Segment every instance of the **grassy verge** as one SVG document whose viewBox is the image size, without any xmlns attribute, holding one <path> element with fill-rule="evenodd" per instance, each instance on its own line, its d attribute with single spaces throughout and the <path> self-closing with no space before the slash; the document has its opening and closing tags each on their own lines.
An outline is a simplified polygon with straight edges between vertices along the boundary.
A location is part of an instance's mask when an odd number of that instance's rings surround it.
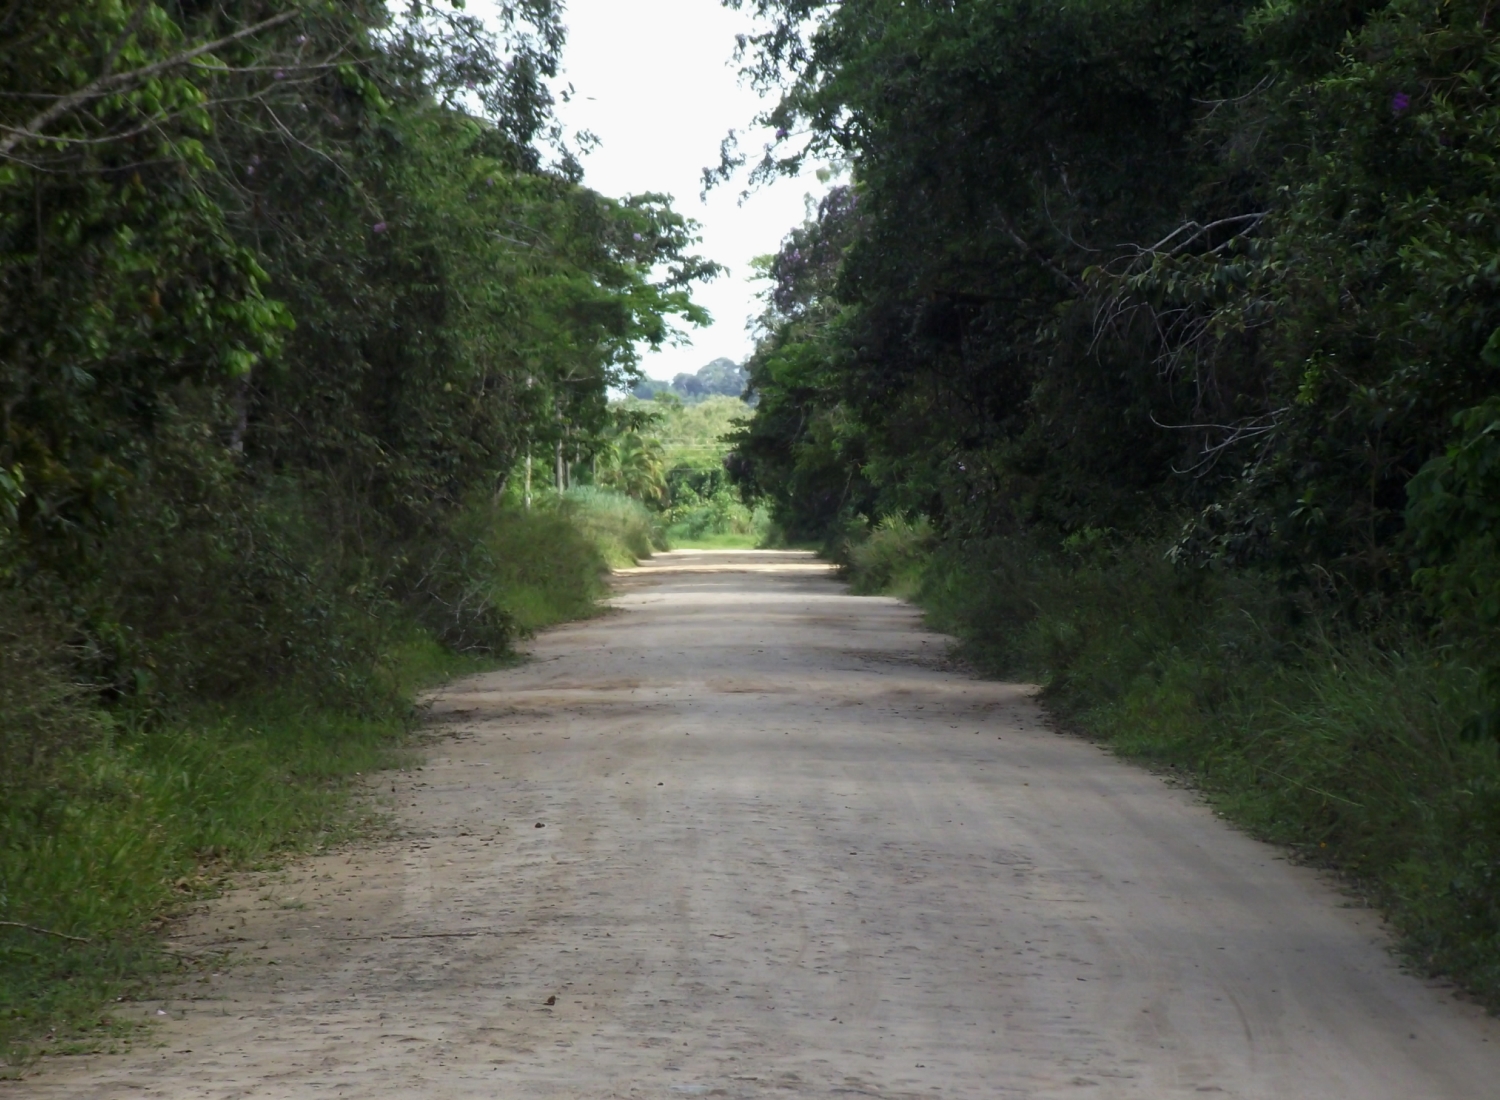
<svg viewBox="0 0 1500 1100">
<path fill-rule="evenodd" d="M 668 533 L 673 542 L 674 548 L 681 549 L 755 549 L 761 545 L 761 537 L 754 533 L 720 533 L 692 535 L 669 529 Z"/>
<path fill-rule="evenodd" d="M 1052 552 L 1012 539 L 936 547 L 918 525 L 894 526 L 847 553 L 856 587 L 909 593 L 925 608 L 934 626 L 957 636 L 968 659 L 988 674 L 1032 679 L 1044 685 L 1046 704 L 1073 728 L 1104 741 L 1120 754 L 1190 775 L 1219 810 L 1255 835 L 1295 849 L 1303 858 L 1345 873 L 1389 918 L 1405 953 L 1420 970 L 1455 977 L 1493 1009 L 1500 1009 L 1500 743 L 1463 738 L 1462 729 L 1481 703 L 1480 678 L 1419 636 L 1340 630 L 1261 578 L 1176 570 L 1156 547 L 1075 546 Z"/>
<path fill-rule="evenodd" d="M 407 714 L 396 706 L 359 716 L 287 694 L 270 694 L 235 706 L 191 714 L 138 729 L 123 728 L 57 764 L 46 787 L 10 793 L 0 820 L 6 842 L 0 860 L 8 910 L 24 914 L 26 923 L 88 942 L 10 927 L 0 939 L 0 1040 L 10 1061 L 52 1049 L 86 1046 L 118 1030 L 99 1006 L 139 995 L 172 964 L 152 935 L 160 921 L 187 901 L 213 891 L 221 875 L 347 839 L 368 822 L 351 799 L 359 775 L 397 763 Z M 426 672 L 458 673 L 470 663 L 426 655 Z"/>
<path fill-rule="evenodd" d="M 458 654 L 416 615 L 372 625 L 383 636 L 376 667 L 350 671 L 364 691 L 337 699 L 286 683 L 217 705 L 185 703 L 166 713 L 99 707 L 65 686 L 19 694 L 0 684 L 0 728 L 8 735 L 45 722 L 52 742 L 69 723 L 79 731 L 45 759 L 26 752 L 20 735 L 9 738 L 11 773 L 0 778 L 0 922 L 0 994 L 0 1059 L 15 1065 L 43 1052 L 96 1048 L 126 1030 L 108 1012 L 109 1005 L 140 996 L 181 965 L 162 949 L 157 931 L 183 905 L 214 892 L 226 875 L 359 837 L 378 821 L 361 797 L 361 776 L 403 762 L 414 717 L 412 702 L 419 689 L 505 659 Z M 440 605 L 448 619 L 461 601 L 477 602 L 486 615 L 522 632 L 593 613 L 604 590 L 603 571 L 651 552 L 648 514 L 636 503 L 595 492 L 551 501 L 532 510 L 480 509 L 469 518 L 434 590 L 459 593 Z M 1 671 L 45 679 L 50 667 L 39 658 Z"/>
</svg>

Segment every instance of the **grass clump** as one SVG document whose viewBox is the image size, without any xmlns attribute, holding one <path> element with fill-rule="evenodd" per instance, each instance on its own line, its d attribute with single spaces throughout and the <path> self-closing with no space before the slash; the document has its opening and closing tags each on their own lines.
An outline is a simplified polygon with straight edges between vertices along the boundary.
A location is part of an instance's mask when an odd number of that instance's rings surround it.
<svg viewBox="0 0 1500 1100">
<path fill-rule="evenodd" d="M 926 517 L 910 518 L 894 515 L 883 518 L 861 538 L 851 539 L 847 544 L 844 568 L 854 591 L 861 594 L 887 594 L 909 599 L 917 593 L 935 542 L 934 533 Z"/>
<path fill-rule="evenodd" d="M 1339 870 L 1388 915 L 1408 956 L 1426 971 L 1454 976 L 1492 1007 L 1500 1010 L 1500 742 L 1466 735 L 1466 724 L 1485 699 L 1482 677 L 1420 633 L 1396 626 L 1356 629 L 1264 577 L 1175 567 L 1159 547 L 1081 535 L 1057 548 L 1015 538 L 932 545 L 929 534 L 887 523 L 848 553 L 856 590 L 912 592 L 935 626 L 958 637 L 963 654 L 986 673 L 1039 681 L 1047 704 L 1067 722 L 1124 755 L 1190 775 L 1221 812 L 1259 837 L 1291 847 L 1307 860 Z"/>
<path fill-rule="evenodd" d="M 624 494 L 587 486 L 569 489 L 555 503 L 556 512 L 564 518 L 593 546 L 604 563 L 610 567 L 628 566 L 658 550 L 665 550 L 670 546 L 653 513 L 639 501 Z"/>
</svg>

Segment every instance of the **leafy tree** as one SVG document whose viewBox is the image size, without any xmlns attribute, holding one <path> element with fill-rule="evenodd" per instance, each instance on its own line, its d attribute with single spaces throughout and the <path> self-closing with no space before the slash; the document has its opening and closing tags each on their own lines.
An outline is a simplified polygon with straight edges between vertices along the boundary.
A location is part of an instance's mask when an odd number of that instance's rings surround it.
<svg viewBox="0 0 1500 1100">
<path fill-rule="evenodd" d="M 644 503 L 659 503 L 666 494 L 666 475 L 665 449 L 659 440 L 630 430 L 620 436 L 613 444 L 601 481 L 604 485 L 615 488 Z"/>
<path fill-rule="evenodd" d="M 696 229 L 657 195 L 610 199 L 586 188 L 551 116 L 547 87 L 564 37 L 553 0 L 516 0 L 493 6 L 498 37 L 460 7 L 286 0 L 144 1 L 65 0 L 62 6 L 9 5 L 0 32 L 0 220 L 0 576 L 39 605 L 67 608 L 86 673 L 118 692 L 174 696 L 229 693 L 305 667 L 342 682 L 373 664 L 371 627 L 395 607 L 456 606 L 429 564 L 468 529 L 457 521 L 470 500 L 498 495 L 524 454 L 588 450 L 608 424 L 606 390 L 635 380 L 635 346 L 670 338 L 669 314 L 703 323 L 689 287 L 717 269 L 690 254 Z"/>
<path fill-rule="evenodd" d="M 1418 5 L 1109 0 L 1066 6 L 975 0 L 948 2 L 754 0 L 764 29 L 746 41 L 746 71 L 780 96 L 763 118 L 778 134 L 751 171 L 759 179 L 827 156 L 850 166 L 849 216 L 830 208 L 789 237 L 767 269 L 775 284 L 751 378 L 761 405 L 738 450 L 741 482 L 810 528 L 832 524 L 840 512 L 930 514 L 949 535 L 1027 528 L 1056 536 L 1092 529 L 1152 537 L 1183 530 L 1178 560 L 1264 566 L 1367 616 L 1383 616 L 1407 591 L 1406 486 L 1422 465 L 1445 452 L 1456 416 L 1494 394 L 1495 378 L 1481 353 L 1500 323 L 1496 290 L 1496 35 L 1483 4 Z M 718 178 L 745 162 L 730 147 Z"/>
</svg>

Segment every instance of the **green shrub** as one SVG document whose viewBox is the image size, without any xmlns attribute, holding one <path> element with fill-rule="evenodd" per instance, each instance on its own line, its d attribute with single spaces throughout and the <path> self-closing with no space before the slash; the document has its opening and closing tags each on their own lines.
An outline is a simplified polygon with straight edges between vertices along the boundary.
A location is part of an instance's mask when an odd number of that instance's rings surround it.
<svg viewBox="0 0 1500 1100">
<path fill-rule="evenodd" d="M 668 514 L 670 536 L 681 541 L 691 541 L 696 545 L 704 545 L 705 541 L 726 536 L 737 536 L 731 541 L 741 545 L 754 545 L 764 533 L 766 516 L 763 510 L 753 511 L 742 502 L 738 494 L 727 483 L 718 483 L 708 495 L 697 495 L 689 486 L 682 486 L 675 495 L 678 501 Z"/>
<path fill-rule="evenodd" d="M 926 517 L 911 519 L 898 515 L 884 518 L 871 529 L 863 540 L 851 543 L 848 550 L 848 572 L 853 590 L 861 594 L 884 593 L 904 597 L 915 596 L 935 545 L 935 535 Z"/>
<path fill-rule="evenodd" d="M 1494 397 L 1454 418 L 1458 436 L 1443 455 L 1428 462 L 1409 484 L 1407 519 L 1419 562 L 1413 580 L 1442 624 L 1445 640 L 1485 670 L 1486 698 L 1470 723 L 1470 734 L 1500 738 L 1500 398 Z M 1497 329 L 1485 351 L 1485 362 L 1492 367 L 1500 367 L 1500 333 Z"/>
<path fill-rule="evenodd" d="M 106 726 L 106 719 L 97 708 L 97 693 L 79 682 L 67 665 L 64 625 L 25 606 L 20 592 L 0 587 L 0 799 L 6 799 L 32 776 L 45 774 L 58 756 L 95 739 Z"/>
<path fill-rule="evenodd" d="M 76 529 L 73 538 L 33 547 L 34 561 L 8 571 L 0 560 L 0 580 L 27 606 L 47 607 L 56 633 L 70 644 L 56 650 L 72 678 L 135 706 L 172 706 L 188 700 L 225 700 L 295 679 L 302 689 L 358 707 L 373 690 L 368 675 L 385 647 L 393 619 L 386 577 L 374 565 L 388 555 L 373 552 L 369 515 L 348 524 L 365 523 L 364 546 L 332 518 L 339 513 L 305 487 L 273 478 L 252 479 L 224 449 L 207 438 L 188 406 L 192 395 L 178 395 L 179 402 L 162 406 L 154 439 L 141 447 L 134 474 L 111 492 L 112 522 Z"/>
<path fill-rule="evenodd" d="M 669 548 L 665 535 L 659 528 L 653 513 L 637 500 L 623 494 L 593 487 L 578 487 L 565 492 L 555 506 L 591 543 L 610 567 L 628 566 L 658 550 Z"/>
</svg>

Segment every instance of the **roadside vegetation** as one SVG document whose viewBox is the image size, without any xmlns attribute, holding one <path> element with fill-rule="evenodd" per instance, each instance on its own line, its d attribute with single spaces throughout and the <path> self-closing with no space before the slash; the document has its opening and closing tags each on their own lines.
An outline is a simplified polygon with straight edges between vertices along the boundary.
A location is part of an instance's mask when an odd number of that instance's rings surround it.
<svg viewBox="0 0 1500 1100">
<path fill-rule="evenodd" d="M 841 165 L 844 180 L 764 264 L 768 290 L 760 346 L 748 365 L 755 410 L 727 461 L 743 496 L 792 538 L 821 540 L 860 590 L 909 595 L 988 673 L 1036 679 L 1063 722 L 1132 755 L 1192 776 L 1231 819 L 1336 870 L 1385 911 L 1418 968 L 1452 976 L 1500 1010 L 1500 265 L 1500 31 L 1485 3 L 1422 5 L 1107 0 L 1059 7 L 970 0 L 936 6 L 887 0 L 742 0 L 765 21 L 744 53 L 747 73 L 776 97 L 764 120 L 780 137 L 751 172 L 764 178 L 824 159 Z M 741 165 L 729 146 L 721 175 Z"/>
<path fill-rule="evenodd" d="M 1119 753 L 1192 779 L 1220 812 L 1263 839 L 1290 846 L 1304 861 L 1345 873 L 1351 890 L 1386 912 L 1409 957 L 1426 972 L 1455 975 L 1493 1006 L 1500 988 L 1500 915 L 1495 902 L 1500 850 L 1500 746 L 1468 728 L 1486 704 L 1484 673 L 1409 624 L 1392 624 L 1390 634 L 1350 630 L 1258 577 L 1187 572 L 1167 561 L 1162 546 L 1075 543 L 1064 548 L 1012 537 L 940 546 L 915 523 L 882 523 L 863 541 L 846 544 L 847 571 L 856 591 L 900 595 L 922 605 L 932 626 L 958 638 L 960 654 L 984 674 L 1041 683 L 1045 702 L 1066 728 L 1097 738 Z"/>
<path fill-rule="evenodd" d="M 669 390 L 657 389 L 650 399 L 631 398 L 617 404 L 616 415 L 621 422 L 639 425 L 620 436 L 614 461 L 600 476 L 601 484 L 612 485 L 650 505 L 657 515 L 665 537 L 672 545 L 696 548 L 750 548 L 773 544 L 775 537 L 766 507 L 746 504 L 735 487 L 725 463 L 731 447 L 729 440 L 752 412 L 738 396 L 702 393 L 685 401 Z M 722 372 L 718 360 L 699 373 Z"/>
<path fill-rule="evenodd" d="M 589 190 L 551 115 L 547 86 L 564 39 L 559 6 L 543 0 L 495 4 L 498 37 L 455 5 L 270 1 L 188 4 L 68 1 L 9 7 L 0 22 L 0 494 L 0 1053 L 14 1059 L 111 1034 L 109 1008 L 176 964 L 153 935 L 161 920 L 232 872 L 347 837 L 366 823 L 355 777 L 399 760 L 420 688 L 507 657 L 525 633 L 596 609 L 605 571 L 663 546 L 659 519 L 630 496 L 532 475 L 607 452 L 617 427 L 607 395 L 638 382 L 637 349 L 667 339 L 669 318 L 706 322 L 689 289 L 716 268 L 690 254 L 696 231 L 659 195 L 608 197 Z"/>
</svg>

